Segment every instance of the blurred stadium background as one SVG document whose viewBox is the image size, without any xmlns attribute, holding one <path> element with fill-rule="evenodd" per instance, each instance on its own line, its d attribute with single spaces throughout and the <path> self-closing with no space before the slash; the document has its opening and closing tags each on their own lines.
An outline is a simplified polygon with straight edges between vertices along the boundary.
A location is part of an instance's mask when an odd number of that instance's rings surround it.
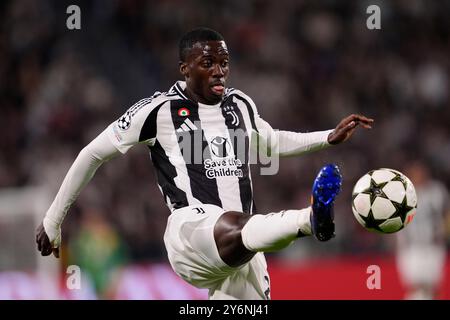
<svg viewBox="0 0 450 320">
<path fill-rule="evenodd" d="M 358 178 L 371 169 L 386 167 L 404 170 L 412 160 L 418 159 L 430 170 L 432 178 L 450 187 L 450 38 L 450 1 L 336 1 L 266 0 L 196 1 L 169 0 L 55 1 L 14 0 L 0 2 L 0 104 L 2 119 L 0 146 L 0 299 L 205 299 L 207 293 L 184 284 L 169 268 L 162 239 L 168 212 L 157 187 L 153 169 L 146 148 L 136 148 L 102 167 L 71 209 L 63 226 L 64 246 L 62 260 L 38 257 L 34 242 L 34 231 L 54 197 L 66 172 L 82 147 L 138 100 L 158 90 L 166 91 L 178 78 L 177 42 L 182 33 L 196 26 L 207 26 L 216 29 L 224 35 L 231 53 L 230 86 L 239 88 L 253 97 L 263 117 L 276 128 L 300 131 L 331 129 L 346 114 L 357 112 L 377 119 L 371 132 L 358 131 L 350 143 L 318 153 L 281 161 L 279 174 L 274 176 L 253 176 L 257 209 L 260 213 L 307 206 L 312 179 L 319 166 L 330 161 L 341 165 L 345 179 L 343 193 L 336 204 L 337 237 L 329 243 L 320 243 L 310 239 L 302 239 L 283 252 L 268 255 L 273 299 L 403 299 L 405 292 L 396 264 L 397 235 L 377 235 L 363 230 L 353 217 L 350 205 L 352 187 Z M 83 273 L 82 290 L 67 290 L 68 265 L 79 265 Z M 367 266 L 380 265 L 382 276 L 382 290 L 367 290 Z M 81 7 L 81 30 L 68 31 L 66 9 L 72 3 Z M 381 7 L 381 30 L 368 30 L 366 9 L 371 3 Z M 450 265 L 448 261 L 439 289 L 439 298 L 450 299 Z M 450 244 L 450 221 L 447 217 L 436 223 L 444 228 L 446 247 Z"/>
</svg>

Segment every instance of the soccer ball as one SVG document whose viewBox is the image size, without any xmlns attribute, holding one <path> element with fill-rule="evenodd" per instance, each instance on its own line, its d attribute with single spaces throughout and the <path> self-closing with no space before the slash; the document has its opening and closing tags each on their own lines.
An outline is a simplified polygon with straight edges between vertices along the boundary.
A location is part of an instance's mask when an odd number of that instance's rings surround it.
<svg viewBox="0 0 450 320">
<path fill-rule="evenodd" d="M 357 221 L 365 228 L 370 231 L 374 231 L 382 233 L 393 233 L 399 231 L 411 222 L 416 212 L 417 204 L 417 197 L 414 186 L 410 180 L 402 173 L 392 169 L 382 168 L 377 170 L 373 170 L 361 177 L 355 185 L 352 194 L 352 211 Z"/>
</svg>

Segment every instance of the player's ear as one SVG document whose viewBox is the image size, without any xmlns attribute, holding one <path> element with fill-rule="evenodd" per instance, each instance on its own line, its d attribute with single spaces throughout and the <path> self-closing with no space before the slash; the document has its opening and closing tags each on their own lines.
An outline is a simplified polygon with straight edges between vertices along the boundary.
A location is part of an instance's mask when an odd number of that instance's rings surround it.
<svg viewBox="0 0 450 320">
<path fill-rule="evenodd" d="M 179 70 L 182 75 L 187 78 L 189 77 L 188 66 L 186 62 L 180 61 L 179 64 Z"/>
</svg>

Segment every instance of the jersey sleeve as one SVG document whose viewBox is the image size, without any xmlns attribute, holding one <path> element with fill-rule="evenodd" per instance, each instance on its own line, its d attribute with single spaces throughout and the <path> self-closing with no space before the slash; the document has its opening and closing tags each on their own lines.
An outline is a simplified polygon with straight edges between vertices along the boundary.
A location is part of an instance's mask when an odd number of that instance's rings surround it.
<svg viewBox="0 0 450 320">
<path fill-rule="evenodd" d="M 140 143 L 151 146 L 155 143 L 156 137 L 156 116 L 160 106 L 167 101 L 162 98 L 153 98 L 149 98 L 140 100 L 131 107 L 118 119 L 109 125 L 106 131 L 110 140 L 119 151 L 124 154 L 133 146 Z"/>
<path fill-rule="evenodd" d="M 82 190 L 92 178 L 97 170 L 102 164 L 116 156 L 119 152 L 110 142 L 105 130 L 100 134 L 85 147 L 82 149 L 70 168 L 65 177 L 55 198 L 47 212 L 43 221 L 44 227 L 50 241 L 58 246 L 58 237 L 60 233 L 60 227 L 69 209 Z"/>
<path fill-rule="evenodd" d="M 312 132 L 296 132 L 273 129 L 271 125 L 260 116 L 258 112 L 255 104 L 252 99 L 241 92 L 238 93 L 244 96 L 251 106 L 253 119 L 252 124 L 254 133 L 257 135 L 257 139 L 251 139 L 257 141 L 257 143 L 251 143 L 254 148 L 256 145 L 259 151 L 263 151 L 267 154 L 277 154 L 284 157 L 298 155 L 319 150 L 331 146 L 328 142 L 328 136 L 333 130 L 318 131 Z"/>
</svg>

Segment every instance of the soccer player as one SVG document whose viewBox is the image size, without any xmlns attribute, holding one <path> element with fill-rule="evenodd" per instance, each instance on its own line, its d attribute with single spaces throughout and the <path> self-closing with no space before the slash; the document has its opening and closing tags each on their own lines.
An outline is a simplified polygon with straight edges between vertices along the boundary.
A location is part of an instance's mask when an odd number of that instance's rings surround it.
<svg viewBox="0 0 450 320">
<path fill-rule="evenodd" d="M 446 222 L 450 213 L 448 203 L 449 195 L 445 185 L 433 177 L 424 160 L 416 160 L 406 165 L 405 172 L 414 184 L 419 201 L 418 211 L 413 222 L 409 224 L 407 228 L 397 233 L 396 263 L 400 278 L 406 290 L 405 299 L 416 300 L 439 299 L 439 291 L 444 275 L 446 255 Z"/>
<path fill-rule="evenodd" d="M 306 133 L 276 131 L 260 117 L 252 99 L 237 89 L 225 88 L 229 70 L 229 53 L 223 37 L 214 30 L 199 28 L 184 34 L 179 44 L 179 69 L 185 81 L 178 81 L 165 93 L 157 93 L 136 103 L 121 117 L 111 124 L 81 151 L 68 172 L 54 200 L 37 231 L 36 240 L 39 250 L 44 257 L 53 253 L 58 258 L 61 239 L 61 225 L 67 211 L 82 189 L 90 180 L 99 166 L 120 153 L 125 154 L 132 146 L 143 144 L 149 148 L 161 191 L 170 210 L 164 240 L 171 266 L 179 276 L 194 286 L 209 289 L 209 299 L 270 299 L 269 277 L 263 252 L 280 250 L 299 237 L 313 234 L 319 241 L 326 241 L 334 236 L 333 202 L 341 187 L 341 176 L 336 165 L 326 165 L 319 173 L 313 185 L 312 206 L 301 210 L 288 210 L 264 215 L 254 213 L 253 198 L 249 164 L 250 149 L 257 142 L 281 156 L 294 155 L 317 150 L 347 140 L 358 126 L 371 129 L 372 120 L 360 115 L 351 115 L 342 120 L 334 130 Z"/>
</svg>

